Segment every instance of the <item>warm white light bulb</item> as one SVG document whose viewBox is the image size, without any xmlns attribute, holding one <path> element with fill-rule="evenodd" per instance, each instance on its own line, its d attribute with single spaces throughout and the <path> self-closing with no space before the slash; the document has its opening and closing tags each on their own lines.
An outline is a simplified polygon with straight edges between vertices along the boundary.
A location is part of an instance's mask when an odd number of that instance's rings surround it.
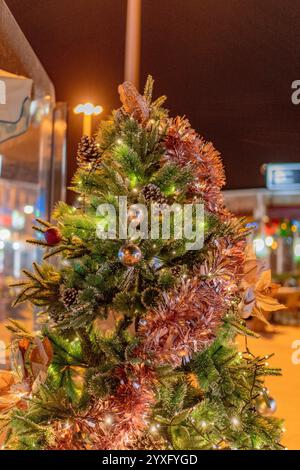
<svg viewBox="0 0 300 470">
<path fill-rule="evenodd" d="M 236 427 L 237 426 L 239 426 L 240 422 L 240 421 L 237 417 L 233 417 L 231 420 L 232 425 Z"/>
<path fill-rule="evenodd" d="M 157 432 L 157 428 L 155 424 L 152 424 L 150 427 L 150 432 L 152 433 L 156 433 Z"/>
<path fill-rule="evenodd" d="M 27 214 L 32 214 L 34 210 L 34 207 L 31 205 L 25 205 L 24 208 L 24 213 Z"/>
<path fill-rule="evenodd" d="M 104 417 L 104 422 L 107 426 L 111 426 L 112 425 L 114 420 L 113 419 L 112 415 L 106 415 L 105 419 Z"/>
</svg>

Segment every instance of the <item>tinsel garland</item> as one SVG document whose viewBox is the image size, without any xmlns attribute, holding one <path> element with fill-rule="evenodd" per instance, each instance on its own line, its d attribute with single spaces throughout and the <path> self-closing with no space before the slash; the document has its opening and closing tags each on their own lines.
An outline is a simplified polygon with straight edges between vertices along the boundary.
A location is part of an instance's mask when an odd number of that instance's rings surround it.
<svg viewBox="0 0 300 470">
<path fill-rule="evenodd" d="M 148 367 L 143 364 L 137 365 L 129 365 L 116 371 L 116 376 L 119 380 L 119 384 L 113 396 L 109 396 L 102 400 L 95 399 L 93 404 L 82 414 L 75 417 L 58 431 L 60 423 L 53 424 L 56 429 L 55 436 L 55 442 L 50 450 L 65 449 L 73 450 L 83 445 L 82 437 L 87 434 L 88 449 L 97 450 L 105 450 L 114 449 L 118 450 L 127 449 L 143 435 L 149 424 L 149 420 L 151 412 L 151 406 L 155 403 L 154 390 L 154 386 L 156 379 L 154 372 Z"/>
<path fill-rule="evenodd" d="M 165 141 L 166 151 L 166 159 L 176 163 L 183 167 L 190 166 L 195 176 L 193 183 L 190 186 L 190 190 L 193 196 L 201 196 L 205 202 L 208 209 L 213 212 L 219 212 L 223 210 L 223 198 L 221 194 L 221 189 L 225 182 L 225 175 L 220 153 L 216 150 L 211 142 L 207 142 L 200 136 L 196 132 L 190 125 L 189 121 L 185 118 L 177 117 L 170 121 Z"/>
<path fill-rule="evenodd" d="M 169 294 L 164 293 L 164 298 L 158 307 L 148 312 L 140 322 L 138 332 L 141 343 L 142 356 L 150 359 L 156 364 L 169 364 L 175 367 L 180 366 L 183 361 L 188 362 L 193 354 L 208 347 L 215 338 L 217 330 L 221 323 L 227 307 L 223 298 L 210 287 L 206 282 L 201 282 L 196 277 L 182 282 L 180 286 L 173 292 Z"/>
</svg>

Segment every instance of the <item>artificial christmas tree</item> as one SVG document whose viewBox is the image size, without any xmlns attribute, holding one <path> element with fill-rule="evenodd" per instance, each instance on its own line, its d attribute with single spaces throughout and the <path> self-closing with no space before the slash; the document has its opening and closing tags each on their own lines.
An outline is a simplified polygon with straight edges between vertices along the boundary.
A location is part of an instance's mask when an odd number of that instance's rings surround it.
<svg viewBox="0 0 300 470">
<path fill-rule="evenodd" d="M 153 79 L 149 76 L 143 96 L 128 81 L 119 87 L 122 105 L 108 120 L 101 122 L 96 138 L 83 140 L 79 148 L 78 167 L 72 187 L 80 196 L 80 207 L 71 207 L 61 202 L 53 211 L 53 225 L 40 219 L 34 227 L 40 237 L 29 241 L 45 248 L 44 262 L 33 266 L 34 272 L 24 271 L 27 279 L 16 284 L 20 289 L 15 303 L 29 301 L 38 307 L 42 332 L 30 333 L 14 320 L 7 326 L 13 332 L 12 355 L 15 366 L 14 377 L 5 378 L 2 392 L 11 398 L 2 407 L 1 424 L 6 433 L 5 447 L 12 449 L 280 449 L 281 421 L 263 413 L 262 400 L 268 405 L 269 397 L 263 381 L 263 376 L 280 374 L 280 370 L 269 368 L 265 357 L 256 357 L 247 349 L 239 353 L 235 344 L 236 334 L 254 335 L 245 327 L 244 312 L 262 315 L 262 309 L 281 308 L 269 296 L 275 287 L 268 282 L 260 282 L 262 269 L 247 246 L 247 230 L 243 221 L 235 219 L 223 206 L 221 188 L 225 180 L 219 153 L 193 130 L 186 118 L 169 118 L 162 97 L 152 102 Z M 119 197 L 127 196 L 127 208 L 140 204 L 162 217 L 159 208 L 174 204 L 204 204 L 204 243 L 202 249 L 188 250 L 186 238 L 179 239 L 171 229 L 170 237 L 104 237 L 111 220 L 97 209 L 107 203 L 120 215 Z M 146 217 L 138 205 L 135 210 L 129 209 L 128 221 L 141 228 Z M 59 255 L 63 262 L 52 265 L 45 260 Z"/>
</svg>

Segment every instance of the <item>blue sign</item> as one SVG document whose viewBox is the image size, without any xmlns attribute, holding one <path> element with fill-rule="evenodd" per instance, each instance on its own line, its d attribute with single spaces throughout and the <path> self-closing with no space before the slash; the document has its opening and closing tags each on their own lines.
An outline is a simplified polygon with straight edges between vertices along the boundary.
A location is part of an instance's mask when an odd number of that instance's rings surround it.
<svg viewBox="0 0 300 470">
<path fill-rule="evenodd" d="M 283 190 L 287 191 L 300 190 L 300 163 L 271 163 L 266 165 L 266 184 L 268 189 L 273 190 Z"/>
</svg>

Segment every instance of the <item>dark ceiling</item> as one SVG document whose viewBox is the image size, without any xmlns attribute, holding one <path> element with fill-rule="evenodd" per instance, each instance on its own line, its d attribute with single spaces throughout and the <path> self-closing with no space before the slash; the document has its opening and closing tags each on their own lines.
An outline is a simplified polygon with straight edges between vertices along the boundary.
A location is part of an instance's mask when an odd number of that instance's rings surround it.
<svg viewBox="0 0 300 470">
<path fill-rule="evenodd" d="M 223 155 L 229 188 L 256 187 L 265 184 L 258 171 L 262 163 L 274 161 L 300 161 L 300 106 L 293 105 L 291 99 L 291 83 L 300 77 L 300 0 L 143 0 L 142 51 L 142 83 L 150 72 L 156 80 L 156 94 L 167 94 L 171 113 L 186 114 L 193 125 L 207 138 L 212 140 Z M 123 80 L 123 66 L 126 0 L 5 0 L 55 85 L 58 100 L 67 101 L 71 109 L 75 104 L 89 99 L 104 106 L 106 113 L 118 105 L 117 84 Z M 70 177 L 75 167 L 76 143 L 80 137 L 81 119 L 70 112 L 68 156 Z"/>
</svg>

